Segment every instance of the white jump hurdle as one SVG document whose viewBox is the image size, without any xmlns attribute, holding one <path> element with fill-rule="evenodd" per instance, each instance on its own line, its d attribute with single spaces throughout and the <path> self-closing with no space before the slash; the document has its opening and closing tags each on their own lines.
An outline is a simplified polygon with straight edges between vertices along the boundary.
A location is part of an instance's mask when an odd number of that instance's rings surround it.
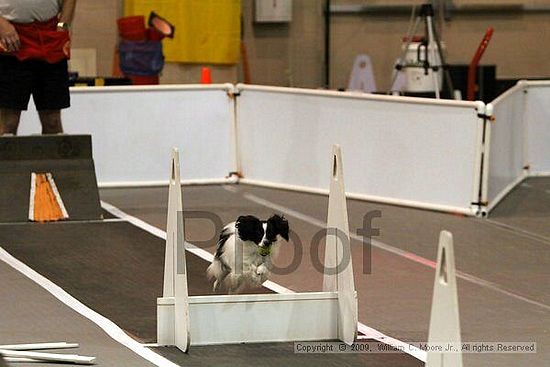
<svg viewBox="0 0 550 367">
<path fill-rule="evenodd" d="M 434 284 L 428 344 L 443 343 L 448 343 L 459 348 L 461 343 L 460 325 L 454 253 L 452 233 L 443 230 L 440 235 Z M 454 352 L 448 352 L 428 351 L 427 356 L 426 367 L 463 367 L 461 348 Z"/>
<path fill-rule="evenodd" d="M 188 296 L 184 240 L 183 209 L 179 163 L 179 154 L 176 149 L 172 154 L 169 199 L 163 298 L 157 298 L 158 345 L 177 346 L 183 352 L 188 350 L 190 345 L 202 345 L 240 343 L 306 341 L 339 339 L 351 345 L 357 336 L 357 301 L 352 268 L 348 221 L 343 175 L 341 149 L 334 145 L 331 160 L 331 179 L 328 215 L 328 235 L 326 239 L 325 267 L 338 270 L 324 275 L 323 292 L 276 294 L 222 295 Z M 331 235 L 335 230 L 339 232 L 339 236 Z"/>
</svg>

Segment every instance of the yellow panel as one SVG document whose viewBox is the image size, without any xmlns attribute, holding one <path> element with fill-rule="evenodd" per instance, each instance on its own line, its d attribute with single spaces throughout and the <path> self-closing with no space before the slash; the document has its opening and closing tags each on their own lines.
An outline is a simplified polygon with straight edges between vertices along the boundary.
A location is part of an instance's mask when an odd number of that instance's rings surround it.
<svg viewBox="0 0 550 367">
<path fill-rule="evenodd" d="M 163 45 L 166 61 L 171 62 L 228 64 L 238 63 L 240 47 L 240 23 L 241 1 L 237 0 L 125 0 L 125 15 L 143 15 L 147 18 L 150 12 L 154 11 L 176 26 L 175 39 L 164 39 Z"/>
</svg>

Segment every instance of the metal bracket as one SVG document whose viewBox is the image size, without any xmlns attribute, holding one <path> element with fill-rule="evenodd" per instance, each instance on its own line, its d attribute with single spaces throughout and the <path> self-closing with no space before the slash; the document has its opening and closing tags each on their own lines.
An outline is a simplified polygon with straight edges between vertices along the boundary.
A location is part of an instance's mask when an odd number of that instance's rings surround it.
<svg viewBox="0 0 550 367">
<path fill-rule="evenodd" d="M 495 116 L 491 115 L 490 115 L 479 113 L 478 112 L 477 117 L 482 119 L 492 121 L 490 122 L 495 122 L 496 120 Z"/>
</svg>

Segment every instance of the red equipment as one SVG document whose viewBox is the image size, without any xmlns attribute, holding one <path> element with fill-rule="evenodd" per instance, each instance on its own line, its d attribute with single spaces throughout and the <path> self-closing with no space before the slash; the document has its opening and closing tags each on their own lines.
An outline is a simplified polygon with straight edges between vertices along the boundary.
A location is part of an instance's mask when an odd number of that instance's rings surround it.
<svg viewBox="0 0 550 367">
<path fill-rule="evenodd" d="M 469 65 L 468 71 L 467 92 L 467 100 L 473 101 L 475 97 L 476 87 L 476 75 L 477 67 L 482 56 L 486 49 L 494 31 L 493 27 L 489 27 L 486 32 L 483 39 L 479 45 L 477 50 Z"/>
</svg>

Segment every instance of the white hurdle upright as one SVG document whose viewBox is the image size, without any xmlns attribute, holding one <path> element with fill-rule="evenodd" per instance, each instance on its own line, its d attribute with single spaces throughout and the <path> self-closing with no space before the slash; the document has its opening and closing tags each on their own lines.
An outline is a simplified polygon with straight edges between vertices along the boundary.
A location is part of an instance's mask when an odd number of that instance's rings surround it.
<svg viewBox="0 0 550 367">
<path fill-rule="evenodd" d="M 456 277 L 453 243 L 453 237 L 451 233 L 443 230 L 440 234 L 434 285 L 428 343 L 430 345 L 443 343 L 452 345 L 459 349 L 453 352 L 448 352 L 428 351 L 427 356 L 426 367 L 462 367 L 461 337 Z"/>
<path fill-rule="evenodd" d="M 341 149 L 339 145 L 334 145 L 332 149 L 332 173 L 330 186 L 327 225 L 328 230 L 339 231 L 333 234 L 327 232 L 325 256 L 325 267 L 329 269 L 337 269 L 336 274 L 323 274 L 323 292 L 338 292 L 339 317 L 338 322 L 338 335 L 339 339 L 351 345 L 357 336 L 358 313 L 357 302 L 353 273 L 347 206 L 346 200 Z"/>
<path fill-rule="evenodd" d="M 179 155 L 178 148 L 173 148 L 170 167 L 169 194 L 167 220 L 163 297 L 157 299 L 157 343 L 161 345 L 177 345 L 184 352 L 189 348 L 189 317 L 187 301 L 188 297 L 186 267 L 185 263 L 183 207 Z"/>
<path fill-rule="evenodd" d="M 182 212 L 183 207 L 180 181 L 178 151 L 172 152 L 165 265 L 164 292 L 163 297 L 157 299 L 157 339 L 159 345 L 176 346 L 185 353 L 193 345 L 209 345 L 216 344 L 334 340 L 338 339 L 350 344 L 354 342 L 357 332 L 357 303 L 352 266 L 347 211 L 343 177 L 342 160 L 340 148 L 334 145 L 331 158 L 331 182 L 329 198 L 328 225 L 326 243 L 325 268 L 334 270 L 324 276 L 323 292 L 271 294 L 218 295 L 188 296 L 184 242 L 184 228 Z"/>
</svg>

